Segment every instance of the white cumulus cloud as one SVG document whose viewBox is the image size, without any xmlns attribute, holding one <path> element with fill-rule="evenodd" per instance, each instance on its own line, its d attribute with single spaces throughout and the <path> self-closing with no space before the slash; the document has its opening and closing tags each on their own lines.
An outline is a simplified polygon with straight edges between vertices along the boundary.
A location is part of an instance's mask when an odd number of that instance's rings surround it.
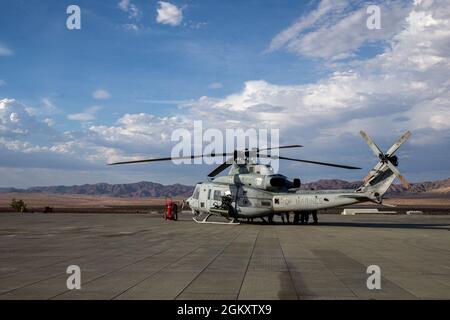
<svg viewBox="0 0 450 320">
<path fill-rule="evenodd" d="M 376 1 L 369 3 L 378 5 L 381 13 L 381 29 L 368 29 L 366 22 L 369 17 L 366 10 L 369 4 L 363 1 L 350 2 L 339 0 L 322 0 L 316 9 L 307 15 L 301 17 L 289 27 L 278 34 L 272 39 L 268 50 L 272 51 L 284 48 L 289 51 L 305 57 L 339 60 L 352 57 L 357 49 L 366 44 L 370 44 L 379 41 L 388 41 L 403 28 L 404 20 L 411 8 L 411 2 L 396 1 L 388 2 Z"/>
<path fill-rule="evenodd" d="M 157 17 L 156 19 L 158 23 L 172 25 L 172 26 L 176 26 L 180 25 L 183 19 L 183 16 L 182 9 L 171 3 L 163 1 L 159 1 L 158 4 L 159 6 L 157 10 Z"/>
<path fill-rule="evenodd" d="M 29 112 L 27 107 L 14 99 L 5 98 L 0 100 L 0 134 L 3 138 L 10 137 L 29 137 L 33 134 L 37 134 L 50 132 L 48 125 L 39 121 L 34 115 Z"/>
<path fill-rule="evenodd" d="M 128 17 L 131 19 L 140 19 L 142 15 L 142 13 L 140 9 L 134 4 L 129 0 L 121 0 L 118 4 L 119 9 L 127 13 L 128 13 Z"/>
</svg>

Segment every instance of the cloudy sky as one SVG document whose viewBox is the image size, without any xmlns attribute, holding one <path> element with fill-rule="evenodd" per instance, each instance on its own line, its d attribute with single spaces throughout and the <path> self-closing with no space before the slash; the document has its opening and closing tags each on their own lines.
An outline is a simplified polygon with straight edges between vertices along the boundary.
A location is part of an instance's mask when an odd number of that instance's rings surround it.
<svg viewBox="0 0 450 320">
<path fill-rule="evenodd" d="M 255 0 L 238 1 L 200 0 L 155 1 L 151 0 L 67 1 L 11 1 L 0 1 L 0 186 L 66 185 L 101 182 L 123 183 L 146 180 L 167 183 L 193 183 L 201 180 L 213 167 L 205 165 L 176 166 L 168 164 L 107 167 L 107 162 L 168 155 L 174 145 L 170 138 L 173 130 L 180 127 L 191 130 L 194 120 L 203 120 L 204 128 L 280 128 L 281 143 L 299 143 L 306 147 L 285 154 L 302 158 L 353 164 L 365 168 L 358 172 L 290 163 L 281 163 L 281 171 L 290 176 L 300 176 L 304 181 L 325 178 L 360 179 L 376 160 L 357 132 L 364 128 L 382 148 L 387 149 L 405 130 L 412 130 L 413 138 L 399 150 L 401 172 L 411 181 L 442 179 L 450 177 L 450 5 L 447 0 L 363 1 L 325 0 L 319 1 Z M 81 9 L 81 30 L 67 30 L 67 6 L 77 4 Z M 375 3 L 381 8 L 381 29 L 369 30 L 367 7 Z"/>
</svg>

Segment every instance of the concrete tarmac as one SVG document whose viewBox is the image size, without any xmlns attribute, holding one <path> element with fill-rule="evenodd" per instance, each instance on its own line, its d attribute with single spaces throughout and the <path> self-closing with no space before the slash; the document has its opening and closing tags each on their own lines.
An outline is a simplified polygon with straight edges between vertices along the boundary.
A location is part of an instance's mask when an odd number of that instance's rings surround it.
<svg viewBox="0 0 450 320">
<path fill-rule="evenodd" d="M 29 214 L 5 213 L 0 215 L 0 299 L 316 299 L 450 299 L 450 216 L 362 215 L 353 216 L 319 215 L 321 225 L 283 225 L 243 224 L 235 226 L 198 224 L 193 222 L 189 213 L 181 215 L 180 221 L 163 221 L 162 217 L 154 215 L 74 214 Z M 381 269 L 381 290 L 368 290 L 366 283 L 368 276 L 366 270 L 368 265 L 378 265 Z M 81 290 L 68 290 L 66 269 L 69 265 L 78 265 L 81 270 Z"/>
</svg>

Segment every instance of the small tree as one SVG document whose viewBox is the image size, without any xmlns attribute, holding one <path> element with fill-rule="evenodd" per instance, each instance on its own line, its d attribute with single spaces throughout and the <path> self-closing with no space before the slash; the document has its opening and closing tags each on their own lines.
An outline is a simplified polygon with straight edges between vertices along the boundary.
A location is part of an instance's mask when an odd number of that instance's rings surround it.
<svg viewBox="0 0 450 320">
<path fill-rule="evenodd" d="M 11 202 L 10 207 L 13 209 L 17 212 L 25 212 L 27 209 L 27 207 L 23 200 L 16 200 L 14 197 Z"/>
</svg>

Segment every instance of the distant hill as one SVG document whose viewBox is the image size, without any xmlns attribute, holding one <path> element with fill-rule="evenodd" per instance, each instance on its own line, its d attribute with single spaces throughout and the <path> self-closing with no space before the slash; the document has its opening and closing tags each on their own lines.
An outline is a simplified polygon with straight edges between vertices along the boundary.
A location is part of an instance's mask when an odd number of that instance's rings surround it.
<svg viewBox="0 0 450 320">
<path fill-rule="evenodd" d="M 143 182 L 124 184 L 110 184 L 104 183 L 67 186 L 32 187 L 27 189 L 5 188 L 0 188 L 0 193 L 8 193 L 12 192 L 25 193 L 37 193 L 60 194 L 68 194 L 87 195 L 104 196 L 128 198 L 159 197 L 170 196 L 174 197 L 178 196 L 187 197 L 192 194 L 194 187 L 178 184 L 168 185 L 164 185 L 157 183 L 143 181 Z"/>
<path fill-rule="evenodd" d="M 433 195 L 431 194 L 437 195 L 441 194 L 442 195 L 447 194 L 445 195 L 450 195 L 450 177 L 449 179 L 426 182 L 415 183 L 411 184 L 410 188 L 411 189 L 407 190 L 400 185 L 392 185 L 389 191 L 389 194 L 424 194 Z"/>
<path fill-rule="evenodd" d="M 450 196 L 450 177 L 449 179 L 427 182 L 411 183 L 409 190 L 406 190 L 401 184 L 393 184 L 388 191 L 387 195 L 394 196 L 420 195 L 423 196 Z M 304 183 L 301 188 L 305 190 L 312 189 L 318 190 L 335 189 L 354 189 L 359 187 L 363 183 L 360 181 L 356 181 L 350 182 L 342 180 L 333 179 L 331 180 L 321 180 L 314 182 Z"/>
<path fill-rule="evenodd" d="M 32 187 L 27 189 L 7 188 L 0 188 L 0 193 L 37 193 L 60 194 L 86 195 L 105 196 L 124 198 L 165 197 L 163 196 L 182 197 L 187 197 L 191 195 L 195 186 L 190 186 L 178 184 L 168 185 L 164 185 L 157 183 L 143 181 L 143 182 L 124 184 L 110 184 L 104 183 L 69 186 Z M 415 195 L 435 197 L 439 196 L 450 197 L 450 178 L 448 179 L 430 182 L 421 182 L 411 184 L 410 190 L 405 190 L 401 185 L 393 184 L 387 194 L 391 196 L 402 196 Z M 333 179 L 329 180 L 319 180 L 314 182 L 304 183 L 301 188 L 305 190 L 312 189 L 318 190 L 335 189 L 355 189 L 361 185 L 360 181 L 349 182 L 342 180 Z"/>
</svg>

